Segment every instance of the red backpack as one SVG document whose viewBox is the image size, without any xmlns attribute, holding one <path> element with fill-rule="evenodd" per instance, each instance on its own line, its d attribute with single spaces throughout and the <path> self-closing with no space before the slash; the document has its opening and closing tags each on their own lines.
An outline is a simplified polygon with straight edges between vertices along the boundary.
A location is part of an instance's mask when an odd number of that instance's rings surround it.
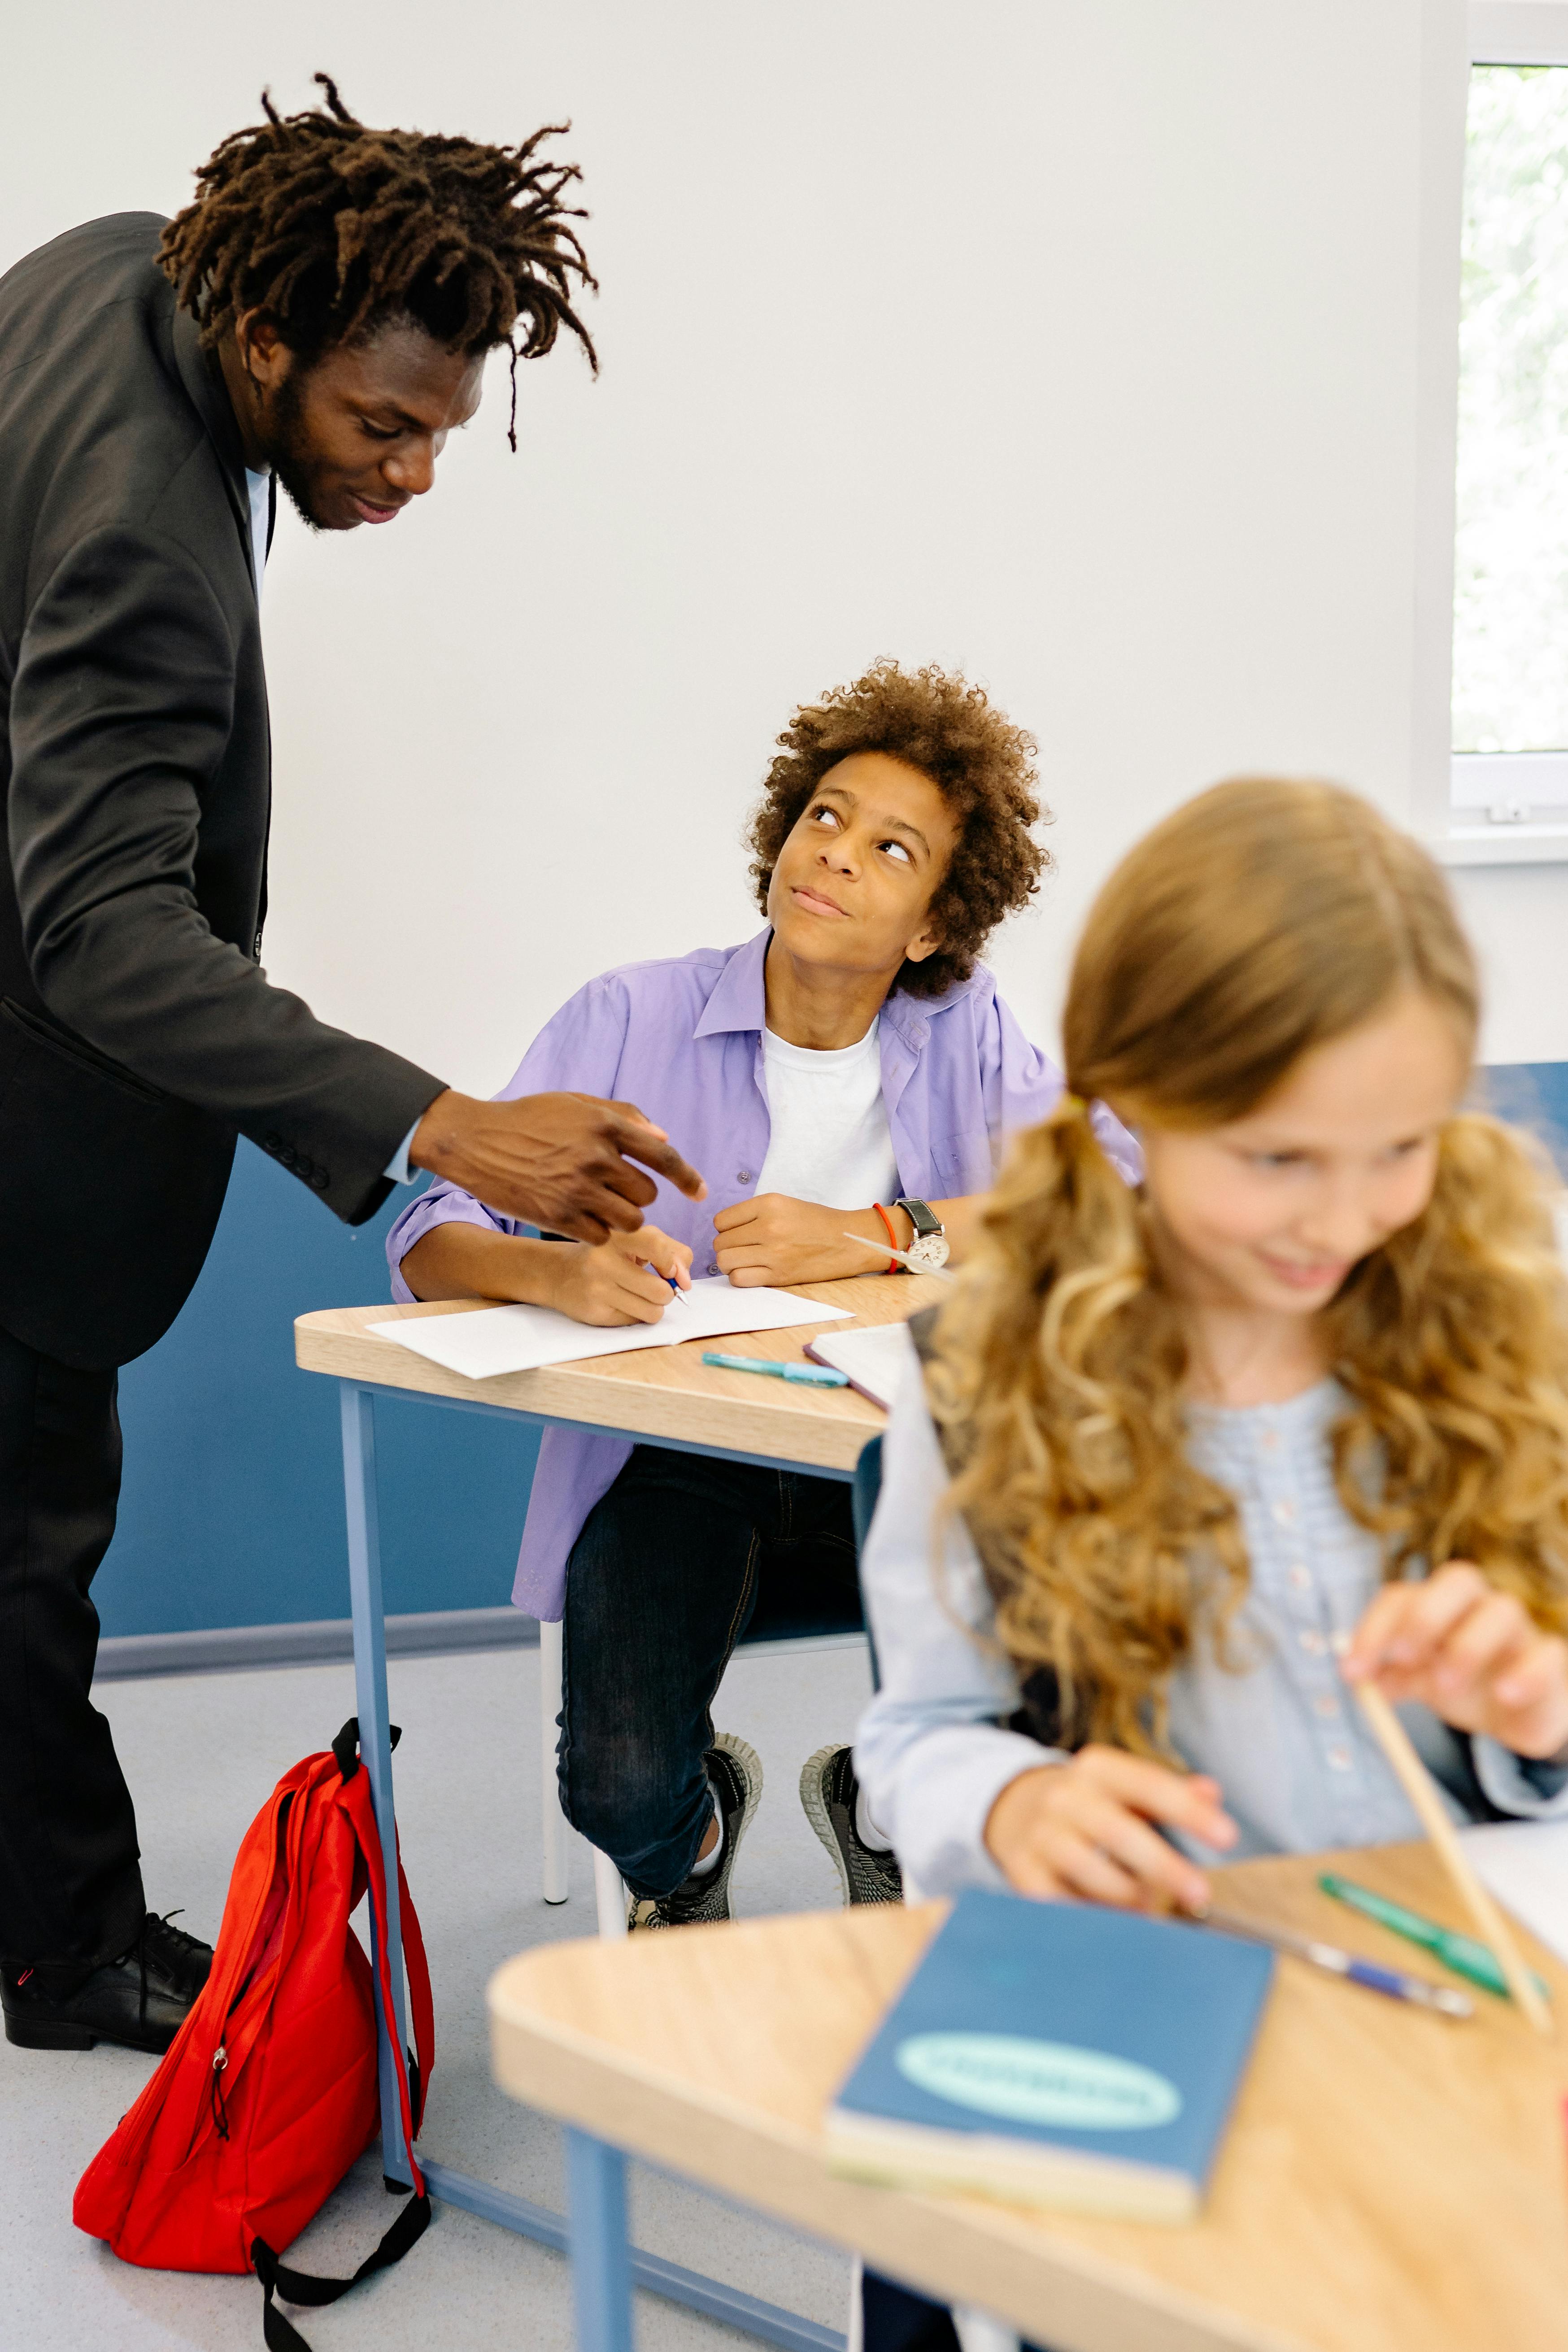
<svg viewBox="0 0 1568 2352">
<path fill-rule="evenodd" d="M 430 2208 L 423 2177 L 411 2154 L 414 2197 L 352 2280 L 319 2280 L 281 2267 L 275 2250 L 293 2242 L 379 2130 L 375 2003 L 378 1996 L 395 2053 L 405 2143 L 412 2151 L 433 2062 L 433 2012 L 421 1931 L 399 1861 L 401 1919 L 417 2058 L 405 2064 L 396 2031 L 384 1941 L 385 1875 L 367 1775 L 359 1768 L 357 1719 L 349 1720 L 330 1752 L 309 1756 L 285 1774 L 247 1833 L 236 1862 L 209 1979 L 153 2076 L 78 2184 L 74 2221 L 137 2265 L 207 2272 L 257 2272 L 264 2289 L 264 2340 L 276 2352 L 309 2352 L 271 2297 L 311 2305 L 331 2302 L 361 2278 L 401 2258 L 428 2225 Z M 372 1897 L 375 1974 L 349 1921 L 368 1885 Z"/>
</svg>

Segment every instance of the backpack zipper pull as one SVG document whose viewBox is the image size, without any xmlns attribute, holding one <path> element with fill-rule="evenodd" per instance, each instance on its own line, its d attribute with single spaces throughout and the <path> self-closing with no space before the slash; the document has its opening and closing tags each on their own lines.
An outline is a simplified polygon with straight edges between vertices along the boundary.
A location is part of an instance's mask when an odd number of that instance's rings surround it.
<svg viewBox="0 0 1568 2352">
<path fill-rule="evenodd" d="M 216 2127 L 220 2139 L 226 2142 L 230 2136 L 226 2105 L 223 2095 L 221 2077 L 227 2065 L 226 2047 L 220 2042 L 214 2053 L 210 2083 L 211 2105 Z"/>
</svg>

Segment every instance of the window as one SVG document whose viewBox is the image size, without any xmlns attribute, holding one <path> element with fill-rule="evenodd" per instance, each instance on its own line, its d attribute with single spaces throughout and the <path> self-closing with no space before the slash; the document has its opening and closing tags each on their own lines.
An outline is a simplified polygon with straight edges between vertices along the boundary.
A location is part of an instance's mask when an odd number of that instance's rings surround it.
<svg viewBox="0 0 1568 2352">
<path fill-rule="evenodd" d="M 1452 818 L 1459 827 L 1510 825 L 1568 827 L 1568 8 L 1537 4 L 1472 9 L 1471 66 L 1467 109 L 1461 261 L 1452 686 Z"/>
</svg>

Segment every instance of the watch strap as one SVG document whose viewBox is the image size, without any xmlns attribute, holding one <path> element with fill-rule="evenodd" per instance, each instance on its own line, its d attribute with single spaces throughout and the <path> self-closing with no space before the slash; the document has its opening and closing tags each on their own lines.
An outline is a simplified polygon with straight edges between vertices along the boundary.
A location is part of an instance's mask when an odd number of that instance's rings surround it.
<svg viewBox="0 0 1568 2352">
<path fill-rule="evenodd" d="M 910 1216 L 916 1239 L 922 1239 L 942 1234 L 944 1229 L 941 1220 L 928 1203 L 921 1200 L 901 1196 L 894 1204 L 906 1212 Z"/>
</svg>

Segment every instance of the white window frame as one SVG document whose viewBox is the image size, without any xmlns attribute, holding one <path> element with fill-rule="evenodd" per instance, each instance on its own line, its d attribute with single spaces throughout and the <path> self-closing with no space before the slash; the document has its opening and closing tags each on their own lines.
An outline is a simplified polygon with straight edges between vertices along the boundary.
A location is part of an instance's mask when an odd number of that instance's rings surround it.
<svg viewBox="0 0 1568 2352">
<path fill-rule="evenodd" d="M 1417 520 L 1413 753 L 1417 818 L 1441 860 L 1456 866 L 1568 862 L 1568 751 L 1457 754 L 1452 751 L 1452 684 L 1461 244 L 1466 108 L 1472 64 L 1568 66 L 1568 0 L 1473 0 L 1458 23 L 1463 47 L 1439 37 L 1429 38 L 1425 60 L 1421 282 L 1419 310 L 1423 396 L 1417 416 L 1419 480 L 1427 488 Z M 1428 9 L 1428 35 L 1441 36 L 1437 9 Z M 1515 817 L 1512 810 L 1545 812 L 1541 819 Z"/>
</svg>

